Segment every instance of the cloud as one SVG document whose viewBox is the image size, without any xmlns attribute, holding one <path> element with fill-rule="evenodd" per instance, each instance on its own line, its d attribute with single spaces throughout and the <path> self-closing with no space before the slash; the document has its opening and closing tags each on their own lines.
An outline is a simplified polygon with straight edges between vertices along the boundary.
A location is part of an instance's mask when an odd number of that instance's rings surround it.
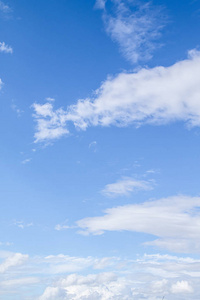
<svg viewBox="0 0 200 300">
<path fill-rule="evenodd" d="M 149 181 L 146 181 L 136 180 L 130 177 L 126 177 L 122 179 L 117 181 L 117 182 L 111 184 L 107 184 L 103 190 L 101 192 L 107 196 L 124 196 L 128 195 L 132 192 L 140 190 L 151 190 L 152 188 L 153 182 Z"/>
<path fill-rule="evenodd" d="M 30 162 L 32 159 L 33 158 L 29 158 L 27 159 L 26 159 L 20 162 L 23 164 L 26 164 Z"/>
<path fill-rule="evenodd" d="M 23 264 L 27 261 L 28 257 L 28 255 L 24 255 L 20 253 L 16 253 L 12 255 L 5 259 L 3 263 L 0 264 L 0 273 L 4 273 L 11 268 L 22 265 Z"/>
<path fill-rule="evenodd" d="M 40 256 L 29 257 L 22 254 L 4 252 L 0 254 L 4 259 L 4 269 L 0 276 L 0 294 L 2 299 L 6 298 L 15 293 L 20 299 L 24 299 L 24 285 L 28 291 L 29 295 L 34 294 L 37 299 L 44 300 L 67 300 L 65 299 L 84 300 L 88 299 L 95 300 L 110 299 L 138 300 L 142 299 L 155 300 L 161 299 L 165 295 L 168 300 L 179 300 L 181 295 L 187 294 L 187 300 L 195 300 L 200 298 L 199 284 L 200 274 L 200 260 L 189 257 L 180 257 L 172 255 L 164 255 L 158 254 L 139 256 L 135 259 L 125 259 L 118 257 L 74 257 L 62 254 L 58 255 Z M 10 257 L 10 262 L 7 261 Z"/>
<path fill-rule="evenodd" d="M 65 224 L 65 223 L 63 224 L 58 224 L 55 226 L 55 230 L 59 231 L 64 230 L 72 228 L 71 227 Z"/>
<path fill-rule="evenodd" d="M 1 79 L 0 80 L 0 91 L 2 89 L 3 83 Z"/>
<path fill-rule="evenodd" d="M 4 13 L 9 13 L 11 10 L 11 8 L 6 4 L 2 1 L 0 1 L 0 11 Z"/>
<path fill-rule="evenodd" d="M 97 150 L 97 142 L 95 141 L 91 142 L 89 145 L 89 149 L 95 153 Z"/>
<path fill-rule="evenodd" d="M 137 261 L 128 261 L 130 268 L 119 272 L 104 272 L 96 274 L 81 275 L 77 274 L 71 274 L 54 282 L 53 286 L 48 286 L 45 290 L 43 294 L 39 299 L 42 300 L 56 300 L 59 295 L 62 300 L 72 299 L 77 300 L 84 300 L 88 299 L 95 300 L 108 300 L 115 299 L 132 300 L 147 299 L 155 300 L 162 299 L 164 295 L 170 300 L 180 299 L 179 296 L 180 293 L 187 293 L 187 300 L 194 300 L 198 299 L 199 291 L 198 284 L 198 280 L 191 277 L 186 276 L 187 280 L 176 280 L 184 276 L 184 269 L 190 267 L 194 266 L 194 261 L 188 262 L 190 258 L 182 258 L 178 259 L 177 257 L 156 255 L 154 257 L 146 255 L 146 256 Z M 189 282 L 189 280 L 194 285 L 194 289 Z M 189 293 L 191 297 L 188 297 Z"/>
<path fill-rule="evenodd" d="M 26 277 L 24 278 L 14 279 L 2 281 L 0 282 L 0 286 L 4 288 L 6 287 L 11 288 L 13 286 L 17 286 L 18 288 L 21 284 L 22 286 L 35 284 L 39 282 L 39 279 L 35 277 Z"/>
<path fill-rule="evenodd" d="M 115 0 L 111 0 L 107 2 L 109 2 L 109 11 L 106 7 L 106 2 L 105 0 L 97 0 L 95 7 L 103 10 L 103 19 L 105 26 L 106 31 L 113 41 L 117 42 L 119 46 L 121 51 L 126 58 L 134 64 L 140 60 L 147 60 L 151 58 L 154 50 L 160 46 L 155 42 L 161 35 L 161 31 L 164 25 L 164 19 L 162 16 L 161 8 L 158 6 L 153 6 L 151 2 L 144 2 L 144 3 L 137 1 Z"/>
<path fill-rule="evenodd" d="M 199 99 L 200 91 L 200 52 L 196 50 L 189 51 L 189 58 L 176 63 L 169 67 L 157 67 L 149 69 L 144 68 L 134 73 L 122 73 L 113 78 L 108 78 L 96 92 L 94 98 L 89 98 L 80 100 L 74 105 L 69 105 L 65 111 L 61 108 L 55 110 L 52 103 L 38 104 L 33 105 L 35 112 L 34 117 L 37 124 L 35 135 L 35 142 L 47 141 L 55 138 L 59 138 L 69 133 L 67 126 L 68 122 L 72 122 L 77 129 L 85 130 L 90 126 L 127 126 L 132 124 L 138 127 L 144 124 L 150 124 L 159 125 L 177 121 L 185 122 L 189 127 L 196 126 L 200 126 L 200 103 Z"/>
<path fill-rule="evenodd" d="M 0 42 L 0 52 L 7 53 L 13 53 L 13 51 L 12 47 L 9 46 L 4 43 L 6 42 Z"/>
<path fill-rule="evenodd" d="M 97 0 L 95 4 L 95 8 L 100 9 L 105 9 L 106 0 Z"/>
<path fill-rule="evenodd" d="M 99 269 L 105 268 L 107 266 L 112 265 L 112 260 L 113 259 L 109 258 L 98 259 L 90 257 L 85 258 L 79 257 L 74 257 L 66 255 L 61 254 L 59 255 L 55 255 L 57 256 L 52 255 L 45 257 L 45 264 L 49 265 L 48 272 L 48 273 L 53 274 L 59 274 L 66 273 L 79 272 L 88 268 Z"/>
<path fill-rule="evenodd" d="M 25 112 L 19 108 L 14 102 L 15 101 L 12 101 L 11 108 L 15 113 L 16 111 L 17 116 L 19 117 Z"/>
<path fill-rule="evenodd" d="M 170 251 L 185 252 L 200 252 L 200 243 L 198 238 L 200 233 L 200 216 L 199 212 L 196 208 L 200 207 L 200 198 L 196 197 L 180 196 L 171 197 L 152 201 L 147 201 L 143 203 L 127 205 L 111 208 L 106 210 L 104 216 L 85 218 L 78 221 L 77 224 L 83 232 L 97 235 L 102 234 L 106 231 L 130 231 L 144 233 L 159 237 L 159 239 L 152 242 L 146 243 L 149 245 L 159 246 Z"/>
<path fill-rule="evenodd" d="M 193 288 L 191 287 L 187 281 L 177 281 L 176 283 L 172 285 L 171 289 L 172 293 L 191 293 L 193 292 Z"/>
<path fill-rule="evenodd" d="M 57 294 L 58 292 L 62 295 L 63 299 L 77 299 L 75 300 L 82 299 L 100 300 L 102 299 L 106 300 L 111 299 L 125 299 L 132 299 L 133 293 L 129 282 L 125 282 L 124 278 L 117 278 L 114 273 L 102 273 L 98 274 L 95 274 L 84 276 L 73 274 L 68 276 L 64 279 L 62 279 L 57 283 L 58 287 L 48 287 L 45 291 L 43 295 L 41 296 L 40 300 L 44 300 L 57 299 L 55 298 L 51 298 L 53 293 Z"/>
<path fill-rule="evenodd" d="M 51 103 L 47 102 L 47 103 L 40 105 L 42 104 L 33 103 L 33 107 L 35 111 L 34 117 L 36 121 L 37 125 L 36 124 L 35 142 L 46 141 L 53 140 L 61 137 L 69 133 L 68 129 L 65 128 L 66 124 L 65 116 L 65 112 L 61 108 L 55 111 L 53 111 L 53 106 Z"/>
<path fill-rule="evenodd" d="M 29 227 L 32 227 L 33 225 L 32 221 L 31 223 L 26 223 L 23 221 L 16 221 L 12 224 L 22 229 Z M 28 161 L 30 160 L 27 161 L 26 159 L 25 162 L 24 163 L 30 162 Z"/>
</svg>

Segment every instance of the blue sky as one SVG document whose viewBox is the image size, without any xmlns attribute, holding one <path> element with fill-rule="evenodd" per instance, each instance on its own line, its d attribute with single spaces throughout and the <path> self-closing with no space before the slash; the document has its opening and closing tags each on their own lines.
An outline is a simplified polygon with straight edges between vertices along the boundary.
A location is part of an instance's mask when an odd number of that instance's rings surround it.
<svg viewBox="0 0 200 300">
<path fill-rule="evenodd" d="M 143 299 L 194 300 L 199 299 L 200 235 L 199 157 L 200 115 L 200 51 L 199 45 L 200 7 L 198 1 L 159 1 L 105 0 L 15 1 L 0 1 L 0 21 L 1 25 L 0 52 L 1 142 L 0 147 L 1 197 L 0 225 L 0 299 L 47 300 L 78 300 Z"/>
</svg>

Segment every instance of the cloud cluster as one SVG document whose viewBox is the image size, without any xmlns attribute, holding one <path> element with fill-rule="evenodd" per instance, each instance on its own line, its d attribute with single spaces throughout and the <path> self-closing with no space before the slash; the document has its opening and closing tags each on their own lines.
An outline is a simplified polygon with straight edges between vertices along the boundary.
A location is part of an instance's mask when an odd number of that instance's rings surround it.
<svg viewBox="0 0 200 300">
<path fill-rule="evenodd" d="M 111 208 L 106 210 L 104 216 L 85 218 L 78 221 L 77 224 L 83 231 L 83 233 L 89 233 L 97 235 L 102 234 L 106 231 L 130 231 L 144 233 L 158 237 L 159 239 L 146 243 L 146 244 L 155 246 L 177 252 L 200 252 L 200 246 L 199 238 L 200 230 L 200 216 L 199 212 L 196 208 L 200 207 L 200 198 L 196 197 L 178 196 L 171 197 L 152 201 L 147 201 L 143 203 L 127 205 Z"/>
<path fill-rule="evenodd" d="M 48 300 L 67 300 L 65 299 L 83 300 L 90 299 L 94 300 L 111 299 L 127 300 L 132 299 L 138 300 L 142 299 L 155 300 L 161 299 L 165 295 L 168 300 L 180 300 L 183 296 L 189 300 L 195 300 L 200 298 L 199 286 L 200 272 L 199 273 L 200 261 L 194 258 L 155 254 L 142 256 L 135 259 L 123 259 L 119 257 L 74 257 L 62 254 L 56 255 L 28 257 L 29 256 L 20 253 L 0 252 L 0 257 L 4 258 L 1 268 L 0 279 L 0 297 L 4 298 L 15 293 L 15 296 L 24 299 L 23 291 L 21 287 L 25 286 L 29 296 L 33 293 L 36 297 L 38 290 L 38 297 L 33 299 Z M 39 292 L 43 289 L 43 293 Z"/>
<path fill-rule="evenodd" d="M 184 296 L 188 300 L 196 300 L 199 296 L 199 282 L 200 274 L 198 270 L 200 263 L 199 261 L 188 257 L 184 258 L 180 257 L 156 254 L 154 255 L 146 255 L 136 260 L 117 260 L 116 265 L 112 266 L 112 271 L 109 271 L 97 273 L 91 273 L 82 275 L 78 274 L 71 274 L 57 280 L 50 286 L 45 289 L 39 300 L 55 300 L 59 299 L 66 300 L 70 299 L 79 300 L 102 300 L 115 299 L 122 300 L 142 299 L 155 300 L 162 299 L 164 295 L 169 300 L 182 299 Z"/>
<path fill-rule="evenodd" d="M 126 126 L 133 124 L 137 127 L 146 124 L 152 124 L 157 125 L 177 121 L 183 121 L 189 126 L 200 126 L 200 51 L 193 50 L 189 52 L 189 58 L 185 60 L 178 62 L 169 67 L 157 67 L 150 69 L 142 69 L 136 72 L 130 73 L 122 73 L 113 78 L 108 78 L 96 92 L 94 98 L 89 98 L 80 100 L 75 104 L 69 106 L 65 111 L 62 108 L 54 109 L 53 104 L 48 102 L 44 104 L 35 103 L 33 107 L 35 111 L 34 117 L 37 123 L 35 137 L 35 142 L 46 141 L 61 137 L 69 133 L 67 126 L 68 122 L 72 122 L 76 128 L 84 130 L 90 126 Z"/>
</svg>

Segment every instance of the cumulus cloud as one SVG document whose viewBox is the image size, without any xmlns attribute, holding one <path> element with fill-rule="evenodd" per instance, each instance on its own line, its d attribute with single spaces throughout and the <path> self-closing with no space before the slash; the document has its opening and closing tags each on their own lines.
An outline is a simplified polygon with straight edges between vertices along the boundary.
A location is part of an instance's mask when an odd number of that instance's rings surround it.
<svg viewBox="0 0 200 300">
<path fill-rule="evenodd" d="M 107 196 L 120 196 L 129 195 L 131 192 L 141 190 L 150 190 L 154 187 L 152 187 L 153 183 L 152 181 L 136 180 L 130 177 L 126 177 L 114 183 L 108 184 L 105 187 L 101 192 Z"/>
<path fill-rule="evenodd" d="M 159 240 L 147 243 L 156 246 L 164 246 L 161 247 L 172 251 L 189 252 L 200 252 L 200 243 L 197 241 L 200 233 L 200 215 L 197 209 L 195 208 L 200 207 L 200 198 L 196 197 L 178 196 L 171 197 L 152 201 L 147 201 L 143 203 L 127 205 L 111 208 L 106 210 L 104 216 L 85 218 L 78 221 L 77 224 L 84 232 L 97 235 L 102 234 L 106 231 L 124 231 L 122 230 L 147 233 L 159 237 Z"/>
<path fill-rule="evenodd" d="M 176 283 L 172 285 L 171 289 L 172 293 L 192 293 L 193 291 L 193 289 L 187 281 L 177 281 Z"/>
<path fill-rule="evenodd" d="M 60 287 L 55 287 L 47 288 L 44 293 L 39 300 L 46 300 L 55 299 L 57 298 L 46 297 L 47 294 L 54 292 L 58 293 L 63 293 L 63 300 L 72 299 L 76 300 L 80 299 L 84 300 L 88 299 L 95 300 L 99 300 L 103 299 L 105 300 L 114 299 L 118 300 L 123 299 L 123 300 L 132 299 L 133 296 L 131 284 L 123 278 L 117 278 L 114 273 L 101 273 L 99 274 L 95 274 L 84 276 L 74 274 L 70 275 L 64 279 L 62 279 L 56 284 Z"/>
<path fill-rule="evenodd" d="M 13 51 L 12 47 L 5 44 L 5 42 L 0 42 L 0 52 L 7 53 L 13 53 Z"/>
<path fill-rule="evenodd" d="M 134 73 L 122 73 L 113 78 L 108 78 L 96 92 L 94 98 L 89 98 L 78 101 L 75 105 L 70 105 L 65 111 L 61 108 L 55 110 L 52 103 L 39 104 L 35 103 L 33 107 L 35 111 L 34 117 L 37 124 L 35 136 L 35 142 L 43 141 L 47 141 L 55 138 L 59 138 L 69 133 L 67 126 L 68 122 L 72 122 L 76 128 L 84 130 L 90 126 L 126 126 L 133 124 L 137 127 L 146 124 L 154 124 L 158 125 L 178 121 L 186 122 L 187 126 L 200 126 L 200 103 L 199 99 L 200 95 L 200 51 L 193 50 L 189 52 L 189 58 L 185 60 L 178 62 L 169 67 L 157 67 L 149 69 L 144 68 Z"/>
<path fill-rule="evenodd" d="M 103 19 L 105 26 L 106 31 L 113 41 L 117 42 L 119 46 L 121 51 L 127 59 L 134 63 L 138 62 L 140 60 L 149 60 L 152 56 L 152 52 L 159 46 L 154 42 L 161 36 L 161 30 L 164 24 L 164 18 L 162 17 L 161 8 L 157 6 L 153 6 L 151 2 L 144 2 L 120 0 L 113 0 L 107 1 L 110 5 L 109 6 L 109 11 L 106 7 L 106 1 L 104 0 L 98 0 L 96 3 L 96 7 L 103 10 Z"/>
<path fill-rule="evenodd" d="M 125 259 L 118 257 L 73 257 L 62 254 L 58 255 L 40 256 L 28 257 L 26 256 L 23 264 L 22 254 L 17 258 L 17 253 L 1 252 L 0 255 L 4 258 L 4 262 L 10 258 L 15 256 L 15 262 L 7 263 L 6 272 L 0 274 L 0 294 L 3 299 L 14 293 L 22 300 L 24 297 L 24 290 L 20 288 L 25 285 L 30 295 L 34 292 L 34 295 L 42 289 L 44 291 L 35 299 L 46 300 L 64 300 L 68 299 L 81 300 L 95 299 L 99 300 L 106 299 L 132 300 L 149 299 L 156 300 L 161 299 L 165 295 L 168 300 L 178 300 L 187 292 L 187 300 L 195 300 L 200 298 L 199 284 L 200 274 L 200 260 L 189 257 L 181 257 L 170 255 L 153 254 L 151 255 L 137 256 L 137 259 Z M 77 267 L 81 265 L 81 269 Z"/>
<path fill-rule="evenodd" d="M 198 299 L 199 291 L 199 285 L 198 280 L 185 274 L 185 270 L 195 268 L 195 262 L 198 266 L 200 262 L 190 258 L 179 258 L 174 256 L 162 255 L 156 254 L 158 255 L 146 255 L 136 261 L 127 261 L 124 268 L 120 269 L 118 266 L 118 271 L 106 272 L 85 275 L 71 274 L 56 281 L 55 280 L 53 285 L 46 288 L 43 294 L 39 299 L 42 300 L 57 300 L 58 295 L 64 300 L 70 299 L 79 300 L 101 300 L 116 299 L 131 300 L 148 299 L 155 300 L 162 299 L 165 295 L 167 299 L 172 300 L 180 299 L 180 294 L 187 293 L 187 299 L 192 300 Z M 179 279 L 185 277 L 184 281 Z"/>
</svg>

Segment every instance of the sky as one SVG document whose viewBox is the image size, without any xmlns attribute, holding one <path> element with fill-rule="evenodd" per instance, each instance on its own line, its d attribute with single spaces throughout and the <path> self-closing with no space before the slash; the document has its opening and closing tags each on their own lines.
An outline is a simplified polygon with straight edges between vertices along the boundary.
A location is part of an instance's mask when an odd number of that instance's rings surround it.
<svg viewBox="0 0 200 300">
<path fill-rule="evenodd" d="M 0 75 L 1 121 L 0 166 L 1 180 L 0 197 L 1 201 L 0 218 L 0 300 L 7 300 L 164 300 L 200 300 L 200 183 L 199 179 L 200 161 L 199 149 L 200 143 L 200 4 L 198 0 L 154 0 L 150 1 L 138 0 L 32 0 L 0 1 Z"/>
</svg>

